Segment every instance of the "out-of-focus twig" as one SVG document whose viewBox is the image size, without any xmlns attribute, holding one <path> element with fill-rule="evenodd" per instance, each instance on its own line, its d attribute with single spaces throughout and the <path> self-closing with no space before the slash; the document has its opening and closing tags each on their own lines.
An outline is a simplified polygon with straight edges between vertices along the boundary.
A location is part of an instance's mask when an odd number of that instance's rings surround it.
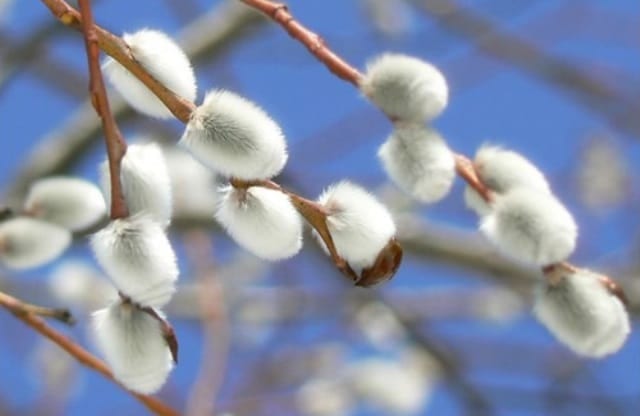
<svg viewBox="0 0 640 416">
<path fill-rule="evenodd" d="M 600 114 L 614 126 L 636 137 L 640 137 L 640 119 L 636 116 L 640 109 L 637 100 L 626 99 L 620 91 L 614 91 L 604 83 L 571 64 L 540 49 L 531 43 L 500 30 L 491 21 L 468 9 L 461 6 L 455 0 L 408 0 L 420 10 L 434 17 L 439 24 L 463 36 L 483 51 L 500 60 L 542 80 L 558 86 L 570 92 L 575 98 Z"/>
<path fill-rule="evenodd" d="M 226 310 L 224 290 L 218 276 L 212 259 L 213 249 L 208 233 L 200 231 L 191 231 L 186 236 L 186 245 L 194 272 L 198 279 L 199 290 L 197 292 L 198 298 L 194 303 L 200 311 L 200 318 L 203 334 L 205 339 L 198 377 L 191 389 L 187 403 L 185 414 L 189 416 L 206 416 L 214 414 L 216 407 L 216 399 L 224 377 L 227 363 L 230 339 L 230 329 Z"/>
</svg>

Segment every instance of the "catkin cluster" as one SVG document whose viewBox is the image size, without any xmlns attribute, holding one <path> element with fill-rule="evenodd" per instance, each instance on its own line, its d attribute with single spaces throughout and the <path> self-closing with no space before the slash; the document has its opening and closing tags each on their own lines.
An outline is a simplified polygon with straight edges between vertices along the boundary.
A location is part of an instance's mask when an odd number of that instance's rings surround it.
<svg viewBox="0 0 640 416">
<path fill-rule="evenodd" d="M 177 351 L 173 344 L 175 338 L 161 310 L 170 300 L 176 289 L 175 285 L 179 274 L 176 257 L 166 233 L 172 215 L 170 178 L 161 149 L 156 143 L 140 143 L 129 146 L 123 159 L 120 180 L 129 215 L 124 218 L 114 218 L 102 229 L 92 236 L 91 245 L 96 259 L 119 292 L 119 298 L 111 302 L 109 306 L 94 313 L 92 319 L 94 340 L 112 369 L 115 378 L 128 388 L 139 393 L 153 393 L 163 385 L 177 358 Z M 101 178 L 105 199 L 109 200 L 111 194 L 109 165 L 105 161 L 101 167 Z"/>
<path fill-rule="evenodd" d="M 534 306 L 535 315 L 562 342 L 581 355 L 599 357 L 615 352 L 624 344 L 630 329 L 628 315 L 616 286 L 607 278 L 586 270 L 577 269 L 564 263 L 575 249 L 578 230 L 572 215 L 554 195 L 543 173 L 533 164 L 518 153 L 493 146 L 483 146 L 478 151 L 472 165 L 479 180 L 489 191 L 482 196 L 470 184 L 465 190 L 465 203 L 480 217 L 480 231 L 502 252 L 518 261 L 538 267 L 545 271 L 543 288 L 538 291 Z M 447 102 L 447 84 L 441 73 L 430 64 L 404 55 L 386 54 L 371 61 L 360 83 L 361 91 L 393 121 L 394 131 L 379 150 L 379 157 L 389 177 L 401 188 L 417 200 L 427 203 L 442 199 L 450 190 L 455 174 L 455 158 L 440 135 L 424 125 L 441 113 Z"/>
<path fill-rule="evenodd" d="M 451 189 L 455 176 L 455 159 L 445 140 L 436 130 L 427 125 L 443 111 L 448 101 L 448 88 L 445 78 L 438 69 L 428 63 L 412 57 L 398 54 L 385 54 L 372 60 L 368 65 L 360 85 L 362 92 L 386 114 L 393 122 L 395 129 L 380 148 L 378 154 L 380 160 L 389 177 L 402 189 L 417 200 L 426 203 L 437 202 L 446 196 Z"/>
<path fill-rule="evenodd" d="M 219 202 L 215 208 L 214 216 L 235 242 L 258 257 L 273 261 L 289 258 L 298 253 L 303 245 L 304 219 L 291 200 L 292 196 L 278 187 L 264 185 L 282 171 L 288 159 L 286 139 L 281 127 L 258 105 L 232 92 L 225 90 L 211 90 L 206 93 L 202 103 L 192 113 L 178 145 L 229 183 L 219 189 Z M 326 222 L 338 254 L 357 273 L 373 266 L 381 252 L 395 236 L 395 225 L 387 209 L 364 189 L 347 181 L 328 187 L 316 202 L 321 210 L 325 210 Z M 179 48 L 165 36 L 148 29 L 124 37 L 137 61 L 151 74 L 179 95 L 191 100 L 195 97 L 195 82 L 191 82 L 192 71 Z M 115 87 L 133 107 L 148 115 L 159 117 L 164 113 L 157 109 L 163 104 L 144 87 L 145 94 L 131 94 L 143 85 L 115 61 L 109 60 L 104 66 L 107 76 Z M 181 57 L 172 57 L 179 52 Z"/>
<path fill-rule="evenodd" d="M 120 293 L 120 299 L 93 315 L 95 339 L 118 380 L 130 389 L 142 393 L 155 392 L 164 383 L 176 357 L 168 324 L 160 310 L 172 298 L 178 273 L 175 256 L 166 234 L 172 212 L 170 182 L 160 149 L 152 144 L 130 145 L 122 161 L 120 181 L 129 216 L 114 219 L 91 239 L 91 244 L 97 259 Z M 212 90 L 206 93 L 202 102 L 192 113 L 178 145 L 228 183 L 220 188 L 218 202 L 212 209 L 215 218 L 235 242 L 258 257 L 272 261 L 286 259 L 298 253 L 302 247 L 304 226 L 303 215 L 291 198 L 302 198 L 285 191 L 269 181 L 283 170 L 288 158 L 285 136 L 279 125 L 258 105 L 230 91 Z M 385 271 L 379 275 L 386 279 L 394 273 L 401 256 L 385 254 L 394 246 L 396 229 L 391 214 L 376 198 L 361 187 L 346 180 L 330 187 L 315 201 L 303 201 L 323 218 L 336 254 L 329 251 L 325 238 L 316 233 L 322 247 L 348 265 L 349 270 L 362 277 L 355 284 L 370 285 L 382 281 L 371 270 L 377 267 Z M 196 98 L 196 83 L 192 68 L 185 54 L 168 36 L 153 30 L 145 29 L 123 37 L 136 61 L 151 75 L 175 93 L 190 101 Z M 164 118 L 171 114 L 161 101 L 125 68 L 109 58 L 103 66 L 106 75 L 117 91 L 137 110 L 149 116 Z M 111 196 L 108 164 L 102 166 L 102 182 L 107 203 Z"/>
</svg>

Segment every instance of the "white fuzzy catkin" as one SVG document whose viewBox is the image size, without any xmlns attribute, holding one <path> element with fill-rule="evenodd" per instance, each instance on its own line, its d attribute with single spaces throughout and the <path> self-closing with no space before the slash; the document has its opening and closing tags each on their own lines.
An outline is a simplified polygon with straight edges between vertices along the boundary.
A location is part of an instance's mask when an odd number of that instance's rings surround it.
<svg viewBox="0 0 640 416">
<path fill-rule="evenodd" d="M 92 324 L 94 340 L 113 372 L 115 378 L 126 387 L 135 392 L 143 394 L 151 394 L 157 392 L 165 382 L 174 365 L 171 352 L 164 338 L 160 323 L 152 317 L 131 304 L 118 301 L 107 308 L 94 312 L 92 316 Z"/>
<path fill-rule="evenodd" d="M 38 267 L 59 257 L 67 248 L 71 242 L 72 237 L 70 231 L 57 225 L 40 220 L 27 217 L 16 217 L 0 222 L 0 263 L 10 268 L 19 269 Z"/>
<path fill-rule="evenodd" d="M 77 260 L 67 260 L 60 263 L 52 272 L 47 280 L 47 284 L 50 291 L 61 304 L 69 305 L 73 307 L 79 307 L 90 310 L 104 304 L 104 300 L 114 297 L 116 293 L 113 287 L 97 269 L 86 262 Z"/>
<path fill-rule="evenodd" d="M 477 151 L 474 161 L 476 171 L 481 181 L 491 190 L 495 193 L 502 194 L 517 187 L 522 187 L 535 190 L 544 193 L 551 193 L 550 187 L 543 173 L 533 164 L 523 156 L 515 152 L 491 145 L 484 145 Z M 481 216 L 488 214 L 491 210 L 488 205 L 471 187 L 467 186 L 464 194 L 466 205 Z"/>
<path fill-rule="evenodd" d="M 129 145 L 121 164 L 121 184 L 125 199 L 130 215 L 141 213 L 148 213 L 155 221 L 164 226 L 168 225 L 172 215 L 172 205 L 171 182 L 162 150 L 158 144 L 151 142 L 150 143 Z M 106 200 L 110 204 L 111 196 L 110 175 L 108 162 L 104 161 L 101 166 L 101 182 Z"/>
<path fill-rule="evenodd" d="M 443 139 L 436 131 L 417 125 L 397 123 L 394 132 L 380 148 L 378 154 L 384 168 L 389 176 L 399 187 L 419 201 L 426 203 L 436 202 L 446 196 L 452 186 L 455 176 L 455 158 Z"/>
<path fill-rule="evenodd" d="M 215 173 L 195 159 L 182 148 L 175 146 L 166 146 L 163 150 L 170 178 L 174 212 L 176 216 L 209 217 L 213 208 L 217 204 L 219 199 L 216 190 L 219 184 Z"/>
<path fill-rule="evenodd" d="M 395 234 L 396 230 L 395 224 L 391 215 L 387 208 L 365 189 L 348 181 L 342 181 L 330 187 L 322 193 L 317 201 L 328 210 L 327 224 L 337 251 L 340 256 L 344 258 L 355 271 L 372 266 L 380 252 Z M 314 234 L 326 252 L 326 247 L 315 231 Z"/>
<path fill-rule="evenodd" d="M 121 292 L 142 306 L 163 307 L 170 299 L 175 290 L 175 282 L 178 276 L 178 271 L 175 254 L 163 229 L 159 224 L 148 217 L 143 215 L 113 220 L 104 228 L 91 237 L 91 246 L 98 261 Z"/>
<path fill-rule="evenodd" d="M 626 340 L 630 331 L 629 316 L 622 302 L 603 285 L 597 274 L 587 270 L 580 270 L 575 273 L 565 275 L 556 285 L 546 285 L 543 289 L 538 291 L 534 305 L 534 312 L 536 316 L 550 331 L 560 341 L 577 353 L 584 356 L 597 358 L 614 353 L 620 349 Z"/>
<path fill-rule="evenodd" d="M 236 189 L 232 187 L 227 187 L 221 190 L 222 196 L 216 212 L 215 217 L 237 243 L 258 257 L 269 260 L 278 260 L 291 257 L 299 252 L 302 246 L 303 223 L 300 215 L 291 202 L 288 196 L 279 191 L 258 186 L 254 186 L 246 189 Z"/>
<path fill-rule="evenodd" d="M 49 177 L 35 182 L 30 188 L 23 208 L 32 216 L 61 226 L 73 231 L 82 230 L 94 224 L 105 215 L 106 209 L 104 200 L 99 188 L 90 182 L 81 179 L 69 177 Z"/>
<path fill-rule="evenodd" d="M 371 358 L 353 363 L 348 369 L 348 375 L 352 386 L 356 393 L 365 401 L 384 411 L 384 414 L 397 415 L 414 415 L 423 410 L 431 392 L 431 379 L 425 375 L 421 368 L 415 366 L 411 367 L 403 364 L 402 362 L 376 358 Z"/>
<path fill-rule="evenodd" d="M 574 250 L 577 237 L 577 226 L 572 216 L 562 204 L 552 195 L 525 188 L 516 188 L 503 195 L 496 195 L 492 212 L 482 219 L 480 228 L 490 241 L 506 254 L 521 261 L 543 266 L 565 260 Z"/>
<path fill-rule="evenodd" d="M 346 388 L 345 383 L 339 380 L 322 378 L 315 378 L 302 385 L 296 393 L 295 400 L 296 406 L 301 415 L 310 416 L 347 416 L 351 414 L 354 406 L 353 398 L 351 396 L 350 391 Z"/>
<path fill-rule="evenodd" d="M 196 97 L 196 81 L 193 69 L 188 58 L 179 46 L 167 35 L 160 31 L 148 29 L 143 29 L 131 34 L 125 33 L 122 38 L 127 43 L 134 58 L 157 80 L 173 92 L 189 101 L 194 101 Z M 115 88 L 132 107 L 143 114 L 159 118 L 171 118 L 172 114 L 166 107 L 147 87 L 125 68 L 112 58 L 108 58 L 103 65 L 103 69 L 108 79 Z"/>
<path fill-rule="evenodd" d="M 283 169 L 288 157 L 284 135 L 277 123 L 255 104 L 229 91 L 218 90 L 208 92 L 202 105 L 194 111 L 179 143 L 188 150 L 200 161 L 222 175 L 246 180 L 265 179 L 275 176 Z"/>
<path fill-rule="evenodd" d="M 400 54 L 384 54 L 369 62 L 360 86 L 363 93 L 393 119 L 418 123 L 429 121 L 438 116 L 446 106 L 448 101 L 448 88 L 446 80 L 440 71 L 431 64 L 416 58 Z"/>
</svg>

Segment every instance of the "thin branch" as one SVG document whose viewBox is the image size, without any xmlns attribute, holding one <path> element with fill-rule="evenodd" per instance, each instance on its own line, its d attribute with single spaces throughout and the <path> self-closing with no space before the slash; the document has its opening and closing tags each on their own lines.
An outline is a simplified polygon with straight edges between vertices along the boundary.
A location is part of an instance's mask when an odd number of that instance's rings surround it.
<svg viewBox="0 0 640 416">
<path fill-rule="evenodd" d="M 83 365 L 99 373 L 109 380 L 117 384 L 127 391 L 154 413 L 163 416 L 177 416 L 180 414 L 169 407 L 158 399 L 129 391 L 117 382 L 113 376 L 107 365 L 71 339 L 50 326 L 41 318 L 25 307 L 24 303 L 6 294 L 0 293 L 0 306 L 8 310 L 15 316 L 27 325 L 62 348 Z"/>
<path fill-rule="evenodd" d="M 120 179 L 121 175 L 121 162 L 126 152 L 127 146 L 122 136 L 111 112 L 105 87 L 101 72 L 99 59 L 98 36 L 94 26 L 90 0 L 80 0 L 79 4 L 82 16 L 82 29 L 84 37 L 90 77 L 89 88 L 93 107 L 101 119 L 105 137 L 111 182 L 111 219 L 128 217 L 128 211 Z"/>
<path fill-rule="evenodd" d="M 0 291 L 0 305 L 8 309 L 15 314 L 27 315 L 28 314 L 44 317 L 52 318 L 69 325 L 73 325 L 76 321 L 68 309 L 49 308 L 37 305 L 26 303 L 4 293 Z"/>
<path fill-rule="evenodd" d="M 309 30 L 304 26 L 295 20 L 293 16 L 289 13 L 288 8 L 285 4 L 276 3 L 266 0 L 239 0 L 249 6 L 260 11 L 268 16 L 283 27 L 289 34 L 292 38 L 296 39 L 306 46 L 310 53 L 314 55 L 320 62 L 324 63 L 328 70 L 338 77 L 356 86 L 358 86 L 362 76 L 360 72 L 340 57 L 327 47 L 323 39 L 317 34 Z"/>
</svg>

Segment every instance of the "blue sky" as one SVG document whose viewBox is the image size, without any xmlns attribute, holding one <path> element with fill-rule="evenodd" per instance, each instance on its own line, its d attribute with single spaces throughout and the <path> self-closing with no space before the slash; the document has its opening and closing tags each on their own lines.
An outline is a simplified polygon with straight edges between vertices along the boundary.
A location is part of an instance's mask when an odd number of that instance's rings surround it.
<svg viewBox="0 0 640 416">
<path fill-rule="evenodd" d="M 358 1 L 290 1 L 291 9 L 300 20 L 321 35 L 335 51 L 360 68 L 374 55 L 390 50 L 426 58 L 442 69 L 451 87 L 450 105 L 434 124 L 455 150 L 471 156 L 483 142 L 500 144 L 523 153 L 547 173 L 557 193 L 575 215 L 582 231 L 574 261 L 584 266 L 609 268 L 637 263 L 640 137 L 620 129 L 566 90 L 479 52 L 467 39 L 447 31 L 433 19 L 407 7 L 406 24 L 398 37 L 386 38 L 374 29 Z M 290 161 L 285 172 L 311 198 L 332 182 L 348 177 L 374 190 L 387 180 L 376 158 L 377 149 L 390 131 L 390 124 L 349 85 L 332 76 L 280 28 L 269 23 L 224 53 L 219 61 L 196 67 L 199 84 L 199 99 L 210 88 L 230 88 L 261 104 L 284 127 L 290 146 Z M 630 101 L 640 93 L 640 5 L 636 0 L 596 1 L 534 1 L 485 0 L 460 2 L 492 20 L 504 31 L 536 44 L 542 49 L 593 76 Z M 27 66 L 0 90 L 0 136 L 4 148 L 0 155 L 0 184 L 6 189 L 36 143 L 60 126 L 79 105 L 79 100 L 64 94 L 37 78 Z M 629 202 L 596 212 L 583 205 L 574 180 L 583 147 L 595 135 L 606 137 L 606 143 L 616 149 L 632 184 L 626 192 Z M 461 350 L 476 338 L 491 343 L 513 342 L 544 349 L 562 349 L 527 313 L 504 325 L 488 324 L 472 319 L 444 319 L 429 323 L 431 332 Z M 0 390 L 15 409 L 27 409 L 40 390 L 25 361 L 34 337 L 6 315 L 0 315 L 0 332 L 20 334 L 20 346 L 0 342 L 0 374 L 12 374 L 0 379 Z M 117 34 L 149 26 L 175 34 L 183 23 L 167 5 L 178 2 L 152 0 L 128 1 L 100 1 L 94 12 L 97 21 Z M 640 339 L 635 332 L 623 351 L 605 360 L 585 363 L 595 380 L 570 385 L 579 394 L 591 395 L 599 384 L 606 386 L 606 394 L 640 397 Z M 337 317 L 329 314 L 326 322 L 319 319 L 299 328 L 299 337 L 280 343 L 278 337 L 269 337 L 260 351 L 233 346 L 228 382 L 222 388 L 223 401 L 233 401 L 235 378 L 247 378 L 245 361 L 267 351 L 278 350 L 304 342 L 320 343 L 332 340 L 349 344 L 342 331 L 333 330 Z M 380 289 L 382 293 L 418 288 L 468 287 L 487 283 L 470 272 L 409 259 L 393 281 Z M 64 414 L 109 414 L 110 409 L 140 411 L 128 396 L 84 369 L 81 383 Z M 176 322 L 185 356 L 163 395 L 181 406 L 185 391 L 196 375 L 203 337 L 199 327 L 191 322 Z M 480 386 L 514 386 L 538 393 L 546 389 L 550 380 L 532 371 L 508 373 L 480 363 L 465 376 Z M 39 25 L 49 23 L 53 18 L 39 1 L 16 1 L 0 28 L 0 32 L 16 40 L 24 39 Z M 472 230 L 477 223 L 471 212 L 464 210 L 460 184 L 450 197 L 436 206 L 419 208 L 424 218 L 444 226 Z M 47 45 L 48 55 L 82 74 L 87 70 L 82 41 L 78 33 L 62 29 Z M 299 270 L 300 286 L 317 273 L 311 254 L 275 269 L 264 280 L 264 285 L 282 286 L 278 276 L 289 267 Z M 440 387 L 425 414 L 456 414 L 456 397 L 446 385 Z M 76 175 L 96 179 L 95 163 L 103 158 L 101 148 L 95 148 L 73 170 Z M 546 410 L 503 408 L 498 414 L 542 414 Z M 15 279 L 39 279 L 48 273 L 47 267 Z M 221 257 L 235 248 L 221 235 Z M 193 0 L 201 12 L 217 2 Z M 86 247 L 76 247 L 69 256 L 87 257 Z M 144 132 L 144 123 L 124 130 L 129 134 Z M 180 133 L 181 125 L 168 121 L 167 131 Z M 368 354 L 352 345 L 354 358 Z M 621 400 L 623 415 L 633 413 Z M 624 276 L 631 285 L 638 276 Z M 82 337 L 82 327 L 71 332 Z M 308 242 L 307 251 L 317 250 Z M 326 266 L 321 273 L 332 273 Z M 514 356 L 513 361 L 528 359 Z"/>
</svg>

